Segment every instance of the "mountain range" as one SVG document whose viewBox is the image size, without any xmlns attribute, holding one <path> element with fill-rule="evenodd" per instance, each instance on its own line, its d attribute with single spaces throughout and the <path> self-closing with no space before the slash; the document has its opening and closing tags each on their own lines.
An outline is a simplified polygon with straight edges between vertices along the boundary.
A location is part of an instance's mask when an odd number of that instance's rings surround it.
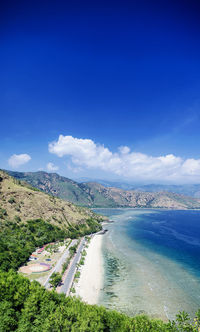
<svg viewBox="0 0 200 332">
<path fill-rule="evenodd" d="M 189 196 L 197 198 L 200 198 L 200 184 L 185 184 L 181 185 L 163 184 L 137 184 L 125 182 L 113 181 L 98 179 L 90 180 L 92 179 L 86 178 L 81 178 L 76 182 L 82 182 L 80 183 L 89 182 L 96 182 L 101 184 L 106 187 L 115 187 L 120 188 L 126 190 L 133 190 L 145 192 L 165 192 L 163 191 L 177 193 L 183 195 Z"/>
<path fill-rule="evenodd" d="M 96 182 L 87 182 L 79 183 L 70 179 L 66 178 L 55 173 L 49 173 L 41 171 L 37 172 L 20 172 L 6 171 L 11 175 L 21 181 L 25 181 L 31 185 L 51 195 L 64 199 L 81 206 L 85 206 L 94 208 L 97 207 L 122 207 L 145 208 L 157 208 L 180 209 L 189 209 L 200 208 L 200 199 L 183 195 L 180 193 L 172 192 L 173 188 L 179 190 L 181 192 L 179 186 L 166 187 L 172 190 L 166 191 L 164 190 L 165 186 L 159 185 L 150 185 L 138 187 L 136 189 L 128 190 L 110 186 L 106 186 Z M 198 193 L 198 184 L 196 189 Z"/>
<path fill-rule="evenodd" d="M 47 194 L 18 179 L 12 177 L 3 171 L 0 171 L 0 221 L 7 221 L 7 220 L 19 222 L 26 222 L 29 220 L 41 219 L 53 225 L 65 230 L 69 229 L 71 227 L 77 228 L 81 225 L 87 228 L 88 220 L 92 219 L 96 222 L 102 221 L 103 218 L 87 208 L 76 206 L 70 202 Z"/>
</svg>

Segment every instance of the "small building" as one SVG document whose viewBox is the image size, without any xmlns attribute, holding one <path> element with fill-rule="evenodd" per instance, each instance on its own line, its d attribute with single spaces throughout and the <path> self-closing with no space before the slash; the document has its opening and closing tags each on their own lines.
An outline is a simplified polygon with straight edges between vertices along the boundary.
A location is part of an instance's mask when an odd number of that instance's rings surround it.
<svg viewBox="0 0 200 332">
<path fill-rule="evenodd" d="M 37 257 L 31 256 L 29 257 L 29 261 L 33 261 L 37 260 Z"/>
</svg>

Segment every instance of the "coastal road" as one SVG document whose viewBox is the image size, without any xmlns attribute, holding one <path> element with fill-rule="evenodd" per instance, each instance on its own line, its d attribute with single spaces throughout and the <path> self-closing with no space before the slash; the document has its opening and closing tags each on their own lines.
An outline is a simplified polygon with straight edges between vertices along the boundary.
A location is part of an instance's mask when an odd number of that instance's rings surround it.
<svg viewBox="0 0 200 332">
<path fill-rule="evenodd" d="M 79 246 L 77 252 L 74 257 L 69 268 L 69 270 L 67 274 L 62 287 L 61 288 L 61 293 L 65 293 L 67 297 L 68 294 L 69 296 L 70 289 L 74 279 L 74 276 L 76 272 L 77 264 L 79 261 L 81 257 L 81 252 L 83 248 L 85 243 L 85 239 L 83 238 L 81 241 Z"/>
<path fill-rule="evenodd" d="M 62 268 L 62 266 L 66 260 L 69 255 L 69 248 L 74 245 L 76 244 L 77 240 L 72 240 L 72 241 L 68 248 L 66 249 L 65 250 L 61 257 L 58 261 L 53 269 L 52 269 L 50 274 L 44 283 L 44 285 L 48 290 L 50 287 L 49 280 L 51 276 L 54 272 L 60 272 Z"/>
</svg>

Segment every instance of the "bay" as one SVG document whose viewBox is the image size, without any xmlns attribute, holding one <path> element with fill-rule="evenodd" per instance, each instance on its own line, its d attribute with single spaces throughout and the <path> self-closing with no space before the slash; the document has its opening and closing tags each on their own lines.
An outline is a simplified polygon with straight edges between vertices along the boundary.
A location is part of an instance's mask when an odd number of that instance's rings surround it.
<svg viewBox="0 0 200 332">
<path fill-rule="evenodd" d="M 102 249 L 104 265 L 104 282 L 100 296 L 99 303 L 109 308 L 118 310 L 130 315 L 143 314 L 147 314 L 153 317 L 165 319 L 174 319 L 176 314 L 180 311 L 185 310 L 193 316 L 200 306 L 200 211 L 192 210 L 182 211 L 176 210 L 120 209 L 95 209 L 95 211 L 107 216 L 115 222 L 103 226 L 109 230 L 103 237 L 103 242 Z"/>
</svg>

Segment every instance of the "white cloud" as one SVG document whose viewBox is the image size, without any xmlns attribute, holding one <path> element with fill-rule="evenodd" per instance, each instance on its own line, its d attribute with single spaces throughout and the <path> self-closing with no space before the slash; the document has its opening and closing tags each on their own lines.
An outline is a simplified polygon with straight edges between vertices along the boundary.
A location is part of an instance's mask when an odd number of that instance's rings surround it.
<svg viewBox="0 0 200 332">
<path fill-rule="evenodd" d="M 49 162 L 46 167 L 47 167 L 47 170 L 51 172 L 53 171 L 57 171 L 59 168 L 59 167 L 50 162 Z"/>
<path fill-rule="evenodd" d="M 185 161 L 182 166 L 182 169 L 185 174 L 194 175 L 200 175 L 200 159 L 194 160 L 196 159 L 189 159 L 185 160 Z"/>
<path fill-rule="evenodd" d="M 25 164 L 31 160 L 31 159 L 30 155 L 26 154 L 14 154 L 9 158 L 8 163 L 12 168 L 17 168 L 22 165 Z"/>
<path fill-rule="evenodd" d="M 130 152 L 130 148 L 126 146 L 121 146 L 120 145 L 119 150 L 122 154 L 126 154 Z"/>
<path fill-rule="evenodd" d="M 122 146 L 118 148 L 118 152 L 112 152 L 107 148 L 100 144 L 97 144 L 90 139 L 80 139 L 69 136 L 60 135 L 57 141 L 51 142 L 49 145 L 49 152 L 55 154 L 59 157 L 70 156 L 74 166 L 83 167 L 89 169 L 93 169 L 102 170 L 124 178 L 135 180 L 157 181 L 184 182 L 191 182 L 200 181 L 200 159 L 183 159 L 172 154 L 154 157 L 152 156 L 137 152 L 131 152 L 130 148 L 126 146 Z"/>
</svg>

